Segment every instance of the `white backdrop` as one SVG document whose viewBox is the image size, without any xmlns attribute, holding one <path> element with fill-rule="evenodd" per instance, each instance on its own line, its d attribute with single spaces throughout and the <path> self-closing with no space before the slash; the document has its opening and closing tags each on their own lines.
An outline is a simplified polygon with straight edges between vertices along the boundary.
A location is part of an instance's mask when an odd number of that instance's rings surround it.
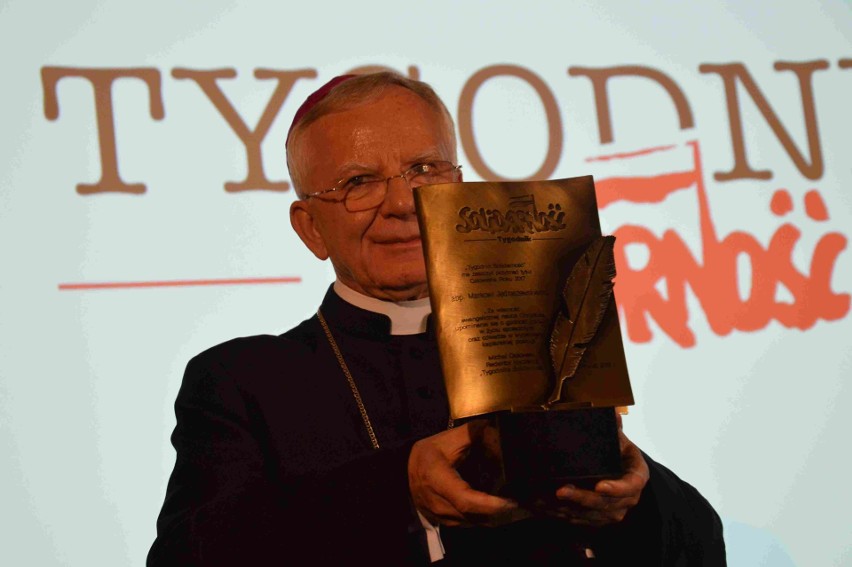
<svg viewBox="0 0 852 567">
<path fill-rule="evenodd" d="M 625 253 L 617 288 L 636 403 L 624 426 L 637 444 L 700 489 L 724 517 L 731 566 L 852 565 L 848 440 L 852 417 L 849 293 L 852 289 L 852 257 L 846 247 L 852 219 L 852 111 L 852 10 L 848 1 L 755 2 L 447 2 L 145 2 L 6 0 L 0 3 L 0 48 L 3 78 L 0 111 L 0 487 L 0 565 L 143 565 L 175 455 L 167 439 L 175 423 L 172 407 L 186 361 L 198 351 L 238 335 L 283 332 L 312 313 L 332 278 L 331 268 L 304 251 L 287 222 L 292 191 L 224 189 L 247 176 L 246 141 L 254 130 L 255 157 L 269 183 L 288 180 L 282 144 L 295 109 L 307 94 L 334 75 L 369 64 L 414 72 L 434 86 L 455 115 L 473 124 L 459 155 L 468 181 L 495 174 L 518 179 L 539 172 L 551 143 L 555 153 L 545 175 L 555 178 L 593 173 L 614 202 L 600 209 L 605 230 L 618 233 Z M 174 70 L 233 70 L 217 84 L 245 126 L 240 137 L 196 81 Z M 255 70 L 308 71 L 289 91 L 265 131 L 256 127 L 278 82 L 254 76 Z M 634 65 L 653 77 L 617 76 L 607 81 L 611 135 L 601 131 L 603 95 L 596 96 L 587 69 L 615 73 Z M 144 183 L 144 193 L 77 192 L 77 185 L 95 183 L 113 163 L 125 184 Z M 112 69 L 115 76 L 141 68 L 144 78 L 115 79 L 109 113 L 103 87 L 96 107 L 90 69 Z M 681 113 L 658 80 L 668 77 L 682 94 Z M 115 126 L 115 159 L 104 142 L 110 121 Z M 496 75 L 471 91 L 480 72 Z M 758 169 L 772 172 L 767 180 L 746 177 Z M 541 99 L 552 100 L 549 122 Z"/>
</svg>

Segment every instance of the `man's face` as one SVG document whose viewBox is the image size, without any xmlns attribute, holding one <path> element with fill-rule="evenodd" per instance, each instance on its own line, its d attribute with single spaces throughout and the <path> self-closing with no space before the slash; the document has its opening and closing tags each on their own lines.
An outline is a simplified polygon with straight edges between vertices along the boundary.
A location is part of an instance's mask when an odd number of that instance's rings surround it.
<svg viewBox="0 0 852 567">
<path fill-rule="evenodd" d="M 392 301 L 410 300 L 427 296 L 425 266 L 412 192 L 404 178 L 390 179 L 387 195 L 379 208 L 360 212 L 348 212 L 343 202 L 326 200 L 321 197 L 295 202 L 291 208 L 291 223 L 306 244 L 319 259 L 330 257 L 338 278 L 349 287 L 366 295 Z M 299 155 L 303 157 L 303 191 L 307 193 L 329 189 L 340 180 L 362 174 L 379 174 L 386 177 L 396 176 L 419 162 L 434 160 L 455 161 L 453 142 L 442 127 L 442 117 L 414 93 L 400 87 L 391 87 L 378 99 L 345 111 L 329 114 L 314 122 L 303 131 L 299 143 Z"/>
</svg>

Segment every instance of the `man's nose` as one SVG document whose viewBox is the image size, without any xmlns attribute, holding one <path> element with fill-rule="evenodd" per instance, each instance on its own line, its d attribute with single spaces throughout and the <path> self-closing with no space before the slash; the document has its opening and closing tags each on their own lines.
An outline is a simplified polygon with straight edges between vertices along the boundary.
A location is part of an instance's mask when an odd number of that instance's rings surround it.
<svg viewBox="0 0 852 567">
<path fill-rule="evenodd" d="M 387 178 L 387 192 L 382 207 L 383 213 L 389 216 L 405 216 L 413 214 L 415 210 L 413 191 L 408 181 L 403 174 Z"/>
</svg>

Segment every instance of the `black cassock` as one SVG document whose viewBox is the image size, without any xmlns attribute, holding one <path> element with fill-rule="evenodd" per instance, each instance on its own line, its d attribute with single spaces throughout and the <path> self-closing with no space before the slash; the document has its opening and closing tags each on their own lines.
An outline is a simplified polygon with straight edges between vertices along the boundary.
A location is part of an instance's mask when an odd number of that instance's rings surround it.
<svg viewBox="0 0 852 567">
<path fill-rule="evenodd" d="M 149 553 L 147 565 L 427 565 L 429 560 L 423 533 L 408 492 L 407 461 L 411 445 L 418 439 L 445 430 L 449 417 L 435 338 L 430 334 L 390 336 L 390 319 L 343 302 L 330 288 L 321 307 L 360 392 L 381 449 L 374 450 L 353 394 L 316 316 L 280 336 L 257 336 L 232 340 L 201 353 L 189 362 L 175 406 L 177 424 L 171 439 L 178 455 L 157 525 L 158 536 Z M 440 528 L 450 565 L 583 565 L 582 550 L 590 544 L 597 556 L 596 565 L 725 565 L 721 521 L 698 491 L 646 456 L 652 474 L 639 503 L 620 524 L 597 530 L 584 530 L 555 519 L 532 519 L 497 528 Z"/>
</svg>

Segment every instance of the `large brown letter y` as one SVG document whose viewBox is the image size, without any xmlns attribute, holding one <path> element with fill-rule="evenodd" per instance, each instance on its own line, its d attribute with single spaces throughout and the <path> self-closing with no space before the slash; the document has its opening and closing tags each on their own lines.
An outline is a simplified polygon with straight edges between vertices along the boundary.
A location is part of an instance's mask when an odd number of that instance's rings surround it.
<svg viewBox="0 0 852 567">
<path fill-rule="evenodd" d="M 224 69 L 201 71 L 182 68 L 174 68 L 171 75 L 178 79 L 190 79 L 196 82 L 244 145 L 247 158 L 247 176 L 242 182 L 225 182 L 225 191 L 232 192 L 252 190 L 286 191 L 291 186 L 285 181 L 269 181 L 264 171 L 261 150 L 261 145 L 277 115 L 296 81 L 302 78 L 314 78 L 318 75 L 314 69 L 306 69 L 291 71 L 278 71 L 266 69 L 255 69 L 254 76 L 259 79 L 277 79 L 278 83 L 254 130 L 250 130 L 220 89 L 217 80 L 235 78 L 237 72 L 233 69 Z"/>
</svg>

